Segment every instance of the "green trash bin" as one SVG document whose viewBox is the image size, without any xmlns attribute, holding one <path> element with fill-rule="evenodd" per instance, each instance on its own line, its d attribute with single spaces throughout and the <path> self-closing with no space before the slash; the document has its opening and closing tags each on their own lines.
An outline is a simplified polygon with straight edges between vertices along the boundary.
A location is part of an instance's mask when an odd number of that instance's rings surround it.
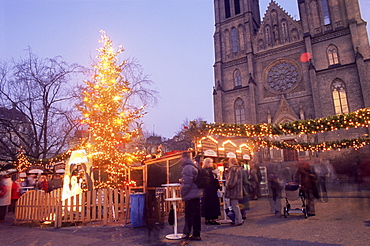
<svg viewBox="0 0 370 246">
<path fill-rule="evenodd" d="M 130 216 L 131 220 L 131 226 L 134 227 L 141 227 L 145 225 L 145 215 L 144 217 L 145 209 L 145 193 L 136 193 L 134 194 L 130 194 L 131 204 Z"/>
</svg>

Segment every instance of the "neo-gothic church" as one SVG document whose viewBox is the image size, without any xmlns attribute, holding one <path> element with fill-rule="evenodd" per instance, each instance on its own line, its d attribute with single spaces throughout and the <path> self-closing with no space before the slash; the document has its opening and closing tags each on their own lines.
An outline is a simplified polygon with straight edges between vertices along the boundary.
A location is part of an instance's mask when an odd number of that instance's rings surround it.
<svg viewBox="0 0 370 246">
<path fill-rule="evenodd" d="M 322 117 L 350 112 L 366 107 L 370 107 L 370 51 L 366 23 L 361 17 L 358 0 L 297 0 L 300 20 L 293 19 L 276 1 L 272 1 L 262 19 L 258 0 L 215 0 L 215 31 L 214 36 L 215 54 L 214 73 L 215 81 L 214 92 L 214 112 L 215 122 L 256 124 L 261 123 L 279 123 L 296 120 Z M 267 149 L 264 159 L 278 161 L 292 161 L 304 158 L 309 154 Z M 354 138 L 368 133 L 368 129 L 358 129 L 351 131 L 342 131 L 320 134 L 317 141 L 328 141 L 348 137 Z M 283 136 L 280 141 L 306 141 L 308 136 L 301 136 L 301 140 L 295 136 Z"/>
</svg>

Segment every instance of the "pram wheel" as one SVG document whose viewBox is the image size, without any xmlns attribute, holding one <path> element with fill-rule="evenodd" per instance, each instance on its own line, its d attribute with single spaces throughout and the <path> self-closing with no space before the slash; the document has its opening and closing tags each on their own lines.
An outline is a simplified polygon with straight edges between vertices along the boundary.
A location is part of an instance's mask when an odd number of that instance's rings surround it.
<svg viewBox="0 0 370 246">
<path fill-rule="evenodd" d="M 284 208 L 284 218 L 287 218 L 288 212 L 287 208 L 285 206 Z"/>
<path fill-rule="evenodd" d="M 308 218 L 308 213 L 306 209 L 306 208 L 301 209 L 304 211 L 302 211 L 304 215 L 305 220 L 306 219 Z"/>
</svg>

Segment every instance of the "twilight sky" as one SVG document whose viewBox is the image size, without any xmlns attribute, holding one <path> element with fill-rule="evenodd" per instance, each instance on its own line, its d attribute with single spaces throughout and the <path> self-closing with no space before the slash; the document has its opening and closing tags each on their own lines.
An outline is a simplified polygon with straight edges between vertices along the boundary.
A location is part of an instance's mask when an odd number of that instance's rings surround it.
<svg viewBox="0 0 370 246">
<path fill-rule="evenodd" d="M 97 54 L 95 50 L 102 44 L 98 43 L 100 35 L 99 30 L 105 30 L 112 40 L 115 46 L 122 45 L 126 50 L 120 57 L 121 61 L 130 57 L 136 57 L 144 69 L 144 73 L 149 75 L 151 80 L 155 83 L 154 88 L 159 92 L 160 96 L 158 105 L 148 109 L 148 113 L 144 118 L 146 130 L 170 138 L 178 131 L 185 119 L 191 120 L 200 117 L 213 123 L 213 101 L 212 97 L 214 53 L 213 44 L 214 20 L 213 0 L 0 0 L 0 61 L 4 61 L 25 56 L 25 50 L 29 45 L 35 54 L 44 58 L 50 58 L 60 55 L 69 63 L 77 63 L 90 68 L 91 60 Z M 299 20 L 296 0 L 276 0 L 292 16 Z M 363 19 L 370 22 L 370 0 L 359 0 Z M 270 0 L 260 0 L 261 14 L 263 16 Z"/>
</svg>

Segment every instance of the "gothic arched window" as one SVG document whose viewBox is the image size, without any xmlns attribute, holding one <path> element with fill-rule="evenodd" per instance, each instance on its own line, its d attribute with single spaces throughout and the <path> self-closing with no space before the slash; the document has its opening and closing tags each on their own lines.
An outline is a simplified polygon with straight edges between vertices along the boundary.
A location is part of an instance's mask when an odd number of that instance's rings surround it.
<svg viewBox="0 0 370 246">
<path fill-rule="evenodd" d="M 327 50 L 328 59 L 329 63 L 329 65 L 339 64 L 339 60 L 338 49 L 336 46 L 332 45 L 330 45 Z"/>
<path fill-rule="evenodd" d="M 288 30 L 288 26 L 287 21 L 283 20 L 281 26 L 282 24 L 282 36 L 284 41 L 288 39 L 289 37 Z"/>
<path fill-rule="evenodd" d="M 231 17 L 231 11 L 230 4 L 230 0 L 224 0 L 225 8 L 225 17 L 227 18 Z"/>
<path fill-rule="evenodd" d="M 243 26 L 239 26 L 238 28 L 239 40 L 239 44 L 240 50 L 244 50 L 245 48 L 245 35 Z"/>
<path fill-rule="evenodd" d="M 349 113 L 349 109 L 348 105 L 347 96 L 346 90 L 345 83 L 339 79 L 335 79 L 332 84 L 332 88 L 331 86 L 333 99 L 335 114 L 338 114 Z"/>
<path fill-rule="evenodd" d="M 235 15 L 240 14 L 241 10 L 240 5 L 240 0 L 234 0 Z"/>
<path fill-rule="evenodd" d="M 246 119 L 245 116 L 245 112 L 244 101 L 240 98 L 238 98 L 235 102 L 235 123 L 238 124 L 244 124 Z"/>
<path fill-rule="evenodd" d="M 329 9 L 328 0 L 321 0 L 321 8 L 323 17 L 324 25 L 327 25 L 331 23 L 330 18 L 330 14 Z"/>
<path fill-rule="evenodd" d="M 238 41 L 237 43 L 238 35 L 237 30 L 236 28 L 232 28 L 231 32 L 232 38 L 232 42 L 233 52 L 236 53 L 238 52 Z"/>
<path fill-rule="evenodd" d="M 230 37 L 229 30 L 225 30 L 223 39 L 224 43 L 224 45 L 225 55 L 229 55 L 230 53 Z"/>
<path fill-rule="evenodd" d="M 265 37 L 267 43 L 270 44 L 271 42 L 271 31 L 269 26 L 267 25 L 265 28 L 265 35 L 266 39 Z"/>
<path fill-rule="evenodd" d="M 240 86 L 242 86 L 241 75 L 241 73 L 239 69 L 236 69 L 234 72 L 234 85 L 235 87 Z"/>
</svg>

